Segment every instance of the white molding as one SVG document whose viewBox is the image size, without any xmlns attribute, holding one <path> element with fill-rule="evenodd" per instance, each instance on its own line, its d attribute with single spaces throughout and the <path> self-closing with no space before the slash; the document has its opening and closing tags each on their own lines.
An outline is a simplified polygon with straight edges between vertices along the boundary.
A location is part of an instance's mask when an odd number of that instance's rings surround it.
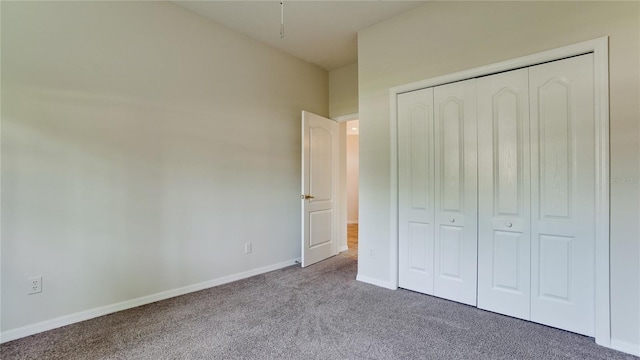
<svg viewBox="0 0 640 360">
<path fill-rule="evenodd" d="M 336 201 L 338 214 L 338 239 L 338 253 L 348 250 L 348 242 L 347 225 L 348 221 L 347 184 L 347 122 L 339 122 L 338 125 L 339 139 L 338 154 L 338 191 L 339 195 L 336 197 Z"/>
<path fill-rule="evenodd" d="M 596 170 L 595 188 L 596 192 L 595 253 L 595 338 L 597 343 L 608 348 L 611 344 L 610 297 L 610 225 L 609 221 L 610 205 L 609 166 L 610 157 L 609 150 L 609 90 L 608 37 L 594 40 L 593 48 L 594 58 L 595 124 Z"/>
<path fill-rule="evenodd" d="M 365 276 L 358 274 L 356 278 L 356 280 L 362 282 L 370 284 L 388 289 L 392 290 L 396 290 L 399 288 L 390 281 L 385 281 Z"/>
<path fill-rule="evenodd" d="M 359 115 L 358 113 L 354 113 L 352 114 L 344 115 L 331 118 L 333 120 L 337 122 L 344 122 L 352 120 L 357 120 L 359 119 Z"/>
<path fill-rule="evenodd" d="M 390 262 L 391 286 L 398 286 L 398 169 L 397 148 L 398 144 L 397 131 L 397 95 L 402 93 L 492 74 L 593 52 L 594 60 L 595 112 L 595 124 L 597 161 L 596 168 L 596 213 L 595 226 L 596 230 L 595 261 L 595 336 L 597 344 L 607 347 L 612 347 L 610 318 L 610 271 L 609 236 L 610 232 L 609 215 L 610 210 L 609 165 L 610 161 L 609 146 L 609 90 L 608 67 L 608 36 L 493 64 L 394 87 L 389 90 L 390 102 L 390 234 L 392 242 L 390 254 Z"/>
<path fill-rule="evenodd" d="M 402 85 L 391 88 L 390 92 L 397 94 L 459 81 L 511 70 L 557 60 L 568 57 L 591 53 L 598 49 L 608 49 L 608 37 L 602 37 L 597 39 L 587 41 L 555 49 L 513 59 L 475 68 Z M 603 47 L 602 43 L 606 44 Z"/>
<path fill-rule="evenodd" d="M 640 356 L 640 344 L 635 344 L 624 341 L 619 340 L 612 338 L 610 342 L 610 348 L 619 351 L 633 355 L 638 356 Z"/>
<path fill-rule="evenodd" d="M 399 229 L 398 227 L 399 223 L 398 182 L 398 131 L 397 108 L 397 96 L 399 93 L 394 88 L 390 89 L 390 182 L 390 215 L 391 219 L 390 224 L 390 238 L 394 242 L 390 248 L 390 262 L 391 266 L 389 270 L 391 282 L 394 287 L 399 287 L 399 282 L 398 274 L 399 272 Z"/>
<path fill-rule="evenodd" d="M 75 323 L 148 304 L 225 284 L 269 272 L 300 263 L 298 258 L 227 276 L 171 290 L 116 303 L 71 314 L 14 329 L 4 331 L 0 333 L 0 343 L 3 343 Z"/>
</svg>

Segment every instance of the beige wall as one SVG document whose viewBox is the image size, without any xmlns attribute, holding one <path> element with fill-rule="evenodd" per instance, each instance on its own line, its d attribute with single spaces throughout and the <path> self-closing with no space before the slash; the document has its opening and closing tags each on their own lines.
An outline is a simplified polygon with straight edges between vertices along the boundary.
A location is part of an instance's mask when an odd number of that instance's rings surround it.
<svg viewBox="0 0 640 360">
<path fill-rule="evenodd" d="M 358 204 L 359 170 L 358 166 L 359 150 L 359 135 L 347 135 L 347 146 L 346 144 L 347 152 L 347 219 L 348 223 L 358 223 Z M 347 123 L 347 127 L 350 127 L 349 123 Z"/>
<path fill-rule="evenodd" d="M 330 108 L 330 117 L 335 118 L 341 116 L 354 114 L 358 114 L 358 65 L 355 63 L 341 68 L 336 69 L 329 72 L 329 86 Z"/>
<path fill-rule="evenodd" d="M 2 2 L 2 169 L 1 320 L 3 332 L 95 308 L 287 262 L 300 256 L 300 116 L 302 108 L 328 117 L 328 72 L 218 26 L 169 2 Z M 43 294 L 27 296 L 27 277 L 43 275 Z M 243 243 L 253 241 L 253 253 L 245 256 Z"/>
<path fill-rule="evenodd" d="M 640 269 L 639 265 L 640 241 L 638 222 L 640 215 L 639 127 L 640 3 L 636 2 L 434 2 L 359 32 L 360 178 L 360 251 L 368 255 L 372 249 L 377 256 L 359 257 L 359 276 L 384 282 L 390 280 L 390 261 L 389 214 L 389 88 L 399 85 L 514 58 L 604 36 L 610 36 L 611 228 L 611 319 L 613 341 L 630 349 L 640 349 Z"/>
</svg>

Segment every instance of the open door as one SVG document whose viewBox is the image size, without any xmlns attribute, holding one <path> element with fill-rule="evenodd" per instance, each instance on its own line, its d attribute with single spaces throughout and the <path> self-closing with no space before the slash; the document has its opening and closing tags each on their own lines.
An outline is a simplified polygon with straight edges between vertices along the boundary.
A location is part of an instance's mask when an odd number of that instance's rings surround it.
<svg viewBox="0 0 640 360">
<path fill-rule="evenodd" d="M 337 254 L 337 230 L 338 220 L 336 214 L 337 210 L 338 150 L 338 127 L 335 121 L 308 112 L 302 111 L 302 191 L 302 257 L 301 266 L 305 267 Z"/>
</svg>

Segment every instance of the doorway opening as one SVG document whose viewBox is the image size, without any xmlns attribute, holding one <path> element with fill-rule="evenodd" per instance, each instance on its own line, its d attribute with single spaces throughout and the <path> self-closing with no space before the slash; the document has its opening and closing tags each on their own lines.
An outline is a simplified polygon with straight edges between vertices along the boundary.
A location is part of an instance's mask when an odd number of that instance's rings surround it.
<svg viewBox="0 0 640 360">
<path fill-rule="evenodd" d="M 359 120 L 352 120 L 346 122 L 346 180 L 347 210 L 347 255 L 356 259 L 358 255 L 358 222 L 359 196 Z"/>
</svg>

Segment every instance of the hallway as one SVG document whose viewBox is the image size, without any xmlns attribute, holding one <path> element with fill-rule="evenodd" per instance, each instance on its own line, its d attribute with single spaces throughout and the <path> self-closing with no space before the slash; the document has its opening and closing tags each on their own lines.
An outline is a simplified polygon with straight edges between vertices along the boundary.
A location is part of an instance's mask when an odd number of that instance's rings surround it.
<svg viewBox="0 0 640 360">
<path fill-rule="evenodd" d="M 347 239 L 348 251 L 345 253 L 350 257 L 357 259 L 358 253 L 358 223 L 354 224 L 347 224 Z"/>
</svg>

